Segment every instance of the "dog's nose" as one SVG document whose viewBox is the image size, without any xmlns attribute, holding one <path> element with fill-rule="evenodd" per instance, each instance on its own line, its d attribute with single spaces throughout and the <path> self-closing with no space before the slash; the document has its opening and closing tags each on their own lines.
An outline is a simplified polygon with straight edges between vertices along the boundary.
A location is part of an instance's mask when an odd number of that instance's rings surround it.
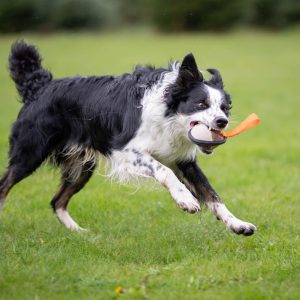
<svg viewBox="0 0 300 300">
<path fill-rule="evenodd" d="M 228 120 L 226 118 L 220 117 L 216 117 L 214 121 L 217 127 L 221 129 L 225 128 L 228 123 Z"/>
</svg>

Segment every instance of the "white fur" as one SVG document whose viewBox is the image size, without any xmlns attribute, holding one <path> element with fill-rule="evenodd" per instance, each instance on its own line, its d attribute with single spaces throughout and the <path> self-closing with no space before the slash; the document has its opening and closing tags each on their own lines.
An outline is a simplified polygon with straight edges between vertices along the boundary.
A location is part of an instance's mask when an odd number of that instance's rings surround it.
<svg viewBox="0 0 300 300">
<path fill-rule="evenodd" d="M 245 232 L 256 231 L 256 227 L 252 224 L 247 222 L 245 222 L 237 218 L 226 208 L 225 204 L 218 202 L 207 202 L 207 205 L 211 211 L 215 214 L 217 218 L 221 220 L 228 228 L 237 233 L 241 233 Z"/>
<path fill-rule="evenodd" d="M 215 128 L 214 120 L 221 117 L 227 120 L 229 120 L 228 119 L 224 112 L 221 108 L 223 101 L 222 95 L 219 90 L 216 89 L 207 85 L 206 85 L 209 96 L 209 102 L 210 106 L 209 108 L 194 114 L 190 116 L 189 121 L 189 123 L 193 121 L 199 121 L 204 124 L 208 126 L 208 127 Z"/>
<path fill-rule="evenodd" d="M 199 202 L 194 197 L 184 184 L 182 184 L 174 173 L 168 166 L 172 166 L 179 160 L 185 161 L 195 159 L 197 147 L 188 139 L 188 132 L 192 121 L 199 121 L 214 129 L 215 125 L 214 122 L 216 118 L 227 118 L 221 107 L 223 101 L 221 93 L 216 89 L 206 85 L 209 96 L 209 108 L 191 115 L 183 115 L 177 114 L 168 118 L 165 117 L 166 108 L 165 97 L 165 93 L 168 87 L 175 82 L 178 76 L 179 65 L 174 65 L 173 71 L 162 74 L 161 80 L 149 90 L 146 91 L 141 103 L 143 109 L 141 119 L 141 125 L 135 136 L 126 146 L 122 151 L 114 151 L 110 157 L 111 163 L 111 176 L 116 177 L 123 181 L 136 177 L 153 177 L 164 186 L 168 189 L 172 197 L 179 207 L 192 213 L 200 210 Z M 207 205 L 217 217 L 225 223 L 229 228 L 237 233 L 243 233 L 247 234 L 256 230 L 254 225 L 242 221 L 233 216 L 228 210 L 224 204 L 215 202 L 208 202 Z"/>
<path fill-rule="evenodd" d="M 166 187 L 179 207 L 191 213 L 198 212 L 200 208 L 199 202 L 191 193 L 184 184 L 180 182 L 178 178 L 170 168 L 178 161 L 194 160 L 197 148 L 188 137 L 188 132 L 192 121 L 199 121 L 205 124 L 209 127 L 215 128 L 214 120 L 221 117 L 228 119 L 221 107 L 223 101 L 222 95 L 217 89 L 207 86 L 210 107 L 206 110 L 200 111 L 191 115 L 185 115 L 177 114 L 171 117 L 166 118 L 165 114 L 166 110 L 165 95 L 167 88 L 176 81 L 180 65 L 176 62 L 171 70 L 162 74 L 161 80 L 150 89 L 146 91 L 141 102 L 142 112 L 141 121 L 141 125 L 133 139 L 125 146 L 123 150 L 116 150 L 112 152 L 109 158 L 111 165 L 110 177 L 117 178 L 123 183 L 130 179 L 140 177 L 151 177 L 157 180 L 161 184 Z M 247 233 L 256 230 L 255 226 L 249 223 L 241 221 L 232 215 L 228 210 L 225 205 L 219 202 L 207 202 L 208 206 L 215 215 L 226 224 L 226 226 L 237 233 Z M 67 149 L 65 155 L 69 157 L 70 165 L 66 164 L 66 168 L 71 168 L 73 171 L 72 177 L 77 177 L 84 163 L 88 161 L 96 162 L 96 153 L 92 150 L 78 148 L 74 146 Z M 82 229 L 73 220 L 66 210 L 57 208 L 56 212 L 58 217 L 66 227 L 75 230 Z M 83 150 L 84 153 L 83 157 L 81 157 Z M 76 161 L 75 165 L 72 164 Z"/>
<path fill-rule="evenodd" d="M 182 184 L 172 170 L 156 160 L 147 153 L 143 153 L 136 150 L 137 149 L 126 148 L 125 151 L 115 151 L 112 161 L 113 164 L 112 169 L 112 176 L 118 176 L 120 180 L 124 181 L 132 177 L 140 176 L 141 177 L 153 177 L 164 186 L 168 189 L 172 197 L 178 206 L 184 210 L 192 213 L 200 211 L 200 206 L 198 202 L 189 191 L 184 184 Z"/>
<path fill-rule="evenodd" d="M 166 108 L 165 97 L 165 93 L 168 87 L 176 81 L 180 65 L 175 63 L 172 70 L 163 74 L 161 80 L 150 89 L 146 91 L 141 103 L 143 108 L 141 125 L 135 136 L 126 146 L 127 149 L 134 149 L 142 153 L 148 153 L 160 162 L 168 166 L 172 165 L 175 161 L 194 159 L 198 148 L 192 143 L 188 137 L 188 133 L 191 121 L 200 121 L 208 126 L 213 127 L 213 120 L 218 117 L 228 118 L 221 109 L 222 100 L 222 94 L 216 89 L 206 85 L 209 95 L 210 107 L 206 110 L 195 113 L 191 115 L 184 115 L 178 114 L 168 118 L 165 117 Z M 115 176 L 119 176 L 122 180 L 126 179 L 126 174 L 121 174 L 125 169 L 119 166 L 121 163 L 119 151 L 114 151 L 111 156 L 112 166 L 112 170 L 111 174 Z M 124 153 L 124 159 L 126 159 L 126 153 Z"/>
<path fill-rule="evenodd" d="M 68 229 L 77 231 L 82 230 L 86 230 L 82 228 L 72 219 L 72 218 L 66 210 L 62 208 L 58 208 L 60 209 L 56 209 L 55 213 L 56 213 L 58 218 Z"/>
<path fill-rule="evenodd" d="M 194 120 L 199 120 L 210 126 L 216 117 L 225 116 L 220 107 L 222 102 L 221 93 L 207 85 L 210 101 L 210 108 L 190 116 L 178 114 L 168 118 L 165 115 L 166 110 L 165 93 L 168 87 L 175 82 L 178 76 L 179 65 L 174 63 L 172 71 L 164 73 L 160 81 L 150 89 L 146 91 L 141 103 L 143 109 L 141 119 L 141 125 L 135 136 L 126 146 L 122 151 L 114 151 L 110 157 L 111 165 L 111 169 L 110 176 L 119 178 L 121 182 L 137 177 L 153 177 L 168 189 L 175 202 L 183 209 L 194 213 L 200 209 L 199 203 L 185 186 L 178 179 L 171 169 L 165 166 L 172 166 L 177 161 L 185 161 L 195 159 L 197 149 L 196 145 L 192 143 L 188 137 L 188 132 L 190 128 L 190 122 Z M 137 163 L 138 158 L 142 160 L 142 164 Z M 158 169 L 159 164 L 163 165 Z"/>
<path fill-rule="evenodd" d="M 136 136 L 126 145 L 126 148 L 136 149 L 140 152 L 144 152 L 148 153 L 154 157 L 159 161 L 167 165 L 172 164 L 175 160 L 194 158 L 196 154 L 196 147 L 188 138 L 187 134 L 186 117 L 177 115 L 170 118 L 165 117 L 166 108 L 167 109 L 164 96 L 167 88 L 177 80 L 179 65 L 174 63 L 172 72 L 165 72 L 159 82 L 150 89 L 146 91 L 141 103 L 143 109 L 141 118 L 142 122 L 140 127 L 137 132 Z M 111 158 L 114 159 L 114 153 Z"/>
<path fill-rule="evenodd" d="M 86 148 L 85 147 L 74 144 L 72 145 L 66 146 L 60 154 L 64 156 L 65 158 L 62 168 L 63 173 L 68 175 L 67 179 L 71 182 L 76 182 L 80 176 L 82 172 L 83 167 L 88 163 L 92 166 L 90 166 L 91 169 L 95 166 L 100 155 L 99 152 L 91 148 Z"/>
</svg>

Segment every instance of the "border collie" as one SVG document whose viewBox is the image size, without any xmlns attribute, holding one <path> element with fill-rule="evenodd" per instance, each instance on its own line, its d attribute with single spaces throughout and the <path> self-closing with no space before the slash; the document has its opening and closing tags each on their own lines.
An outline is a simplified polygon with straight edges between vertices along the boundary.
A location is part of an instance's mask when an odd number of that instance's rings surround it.
<svg viewBox="0 0 300 300">
<path fill-rule="evenodd" d="M 166 68 L 155 68 L 151 66 L 137 66 L 133 72 L 119 76 L 78 76 L 60 79 L 53 79 L 52 74 L 41 66 L 41 58 L 36 47 L 19 40 L 12 45 L 9 61 L 9 71 L 24 104 L 11 130 L 8 168 L 0 181 L 0 206 L 2 207 L 8 193 L 15 184 L 31 174 L 48 158 L 62 169 L 62 184 L 50 203 L 58 218 L 68 229 L 77 230 L 82 229 L 71 217 L 67 211 L 67 206 L 72 196 L 83 188 L 94 172 L 99 152 L 111 162 L 111 175 L 124 181 L 138 176 L 153 178 L 163 185 L 180 208 L 190 213 L 197 213 L 200 209 L 200 203 L 204 202 L 216 217 L 235 233 L 247 236 L 255 233 L 255 226 L 236 218 L 221 201 L 196 162 L 197 150 L 209 155 L 213 149 L 194 145 L 188 137 L 188 132 L 192 126 L 200 122 L 212 130 L 219 132 L 227 126 L 231 105 L 230 96 L 224 90 L 221 74 L 215 69 L 208 69 L 212 76 L 208 81 L 204 79 L 192 54 L 186 55 L 181 63 L 173 62 Z"/>
</svg>

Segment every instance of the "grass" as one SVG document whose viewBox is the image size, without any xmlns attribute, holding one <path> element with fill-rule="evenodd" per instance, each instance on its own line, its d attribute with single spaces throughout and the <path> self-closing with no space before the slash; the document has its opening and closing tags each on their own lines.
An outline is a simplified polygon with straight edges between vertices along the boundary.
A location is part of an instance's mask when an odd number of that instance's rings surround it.
<svg viewBox="0 0 300 300">
<path fill-rule="evenodd" d="M 113 185 L 103 176 L 94 176 L 85 189 L 75 197 L 70 206 L 71 213 L 80 225 L 89 229 L 86 234 L 68 232 L 54 217 L 48 204 L 58 185 L 59 172 L 46 165 L 13 189 L 0 218 L 0 299 L 300 299 L 299 221 L 300 209 L 299 199 L 300 187 L 299 155 L 300 151 L 299 110 L 300 44 L 299 29 L 279 34 L 247 32 L 238 32 L 225 35 L 203 34 L 165 36 L 139 33 L 99 34 L 59 34 L 47 36 L 25 35 L 27 39 L 38 45 L 45 59 L 44 63 L 58 77 L 80 74 L 117 74 L 131 70 L 136 63 L 153 63 L 164 66 L 170 58 L 181 58 L 191 50 L 197 58 L 200 68 L 217 67 L 221 70 L 227 88 L 234 100 L 233 118 L 237 123 L 253 111 L 263 119 L 260 126 L 218 148 L 213 157 L 198 157 L 199 161 L 214 186 L 230 209 L 239 217 L 258 226 L 258 233 L 248 238 L 232 234 L 208 212 L 204 211 L 199 215 L 189 215 L 178 210 L 166 191 L 153 182 L 138 187 Z M 0 172 L 6 168 L 9 130 L 20 108 L 15 89 L 6 70 L 9 47 L 17 36 L 2 36 L 0 52 Z M 122 287 L 126 293 L 116 294 L 115 287 Z"/>
</svg>

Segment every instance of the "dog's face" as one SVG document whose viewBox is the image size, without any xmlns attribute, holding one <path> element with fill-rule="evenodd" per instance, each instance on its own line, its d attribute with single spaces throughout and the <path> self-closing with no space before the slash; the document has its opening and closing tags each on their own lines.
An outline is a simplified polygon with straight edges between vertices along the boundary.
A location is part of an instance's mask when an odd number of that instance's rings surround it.
<svg viewBox="0 0 300 300">
<path fill-rule="evenodd" d="M 231 106 L 231 100 L 229 95 L 224 90 L 223 82 L 219 71 L 215 69 L 207 69 L 212 74 L 212 78 L 208 81 L 205 81 L 202 75 L 199 71 L 194 58 L 192 54 L 188 54 L 184 59 L 179 70 L 178 77 L 175 83 L 169 90 L 167 104 L 168 106 L 167 115 L 177 115 L 187 135 L 190 128 L 199 123 L 206 125 L 211 130 L 218 132 L 226 128 L 229 121 L 229 117 Z M 212 153 L 212 150 L 204 147 L 200 147 L 200 150 L 206 154 Z"/>
</svg>

